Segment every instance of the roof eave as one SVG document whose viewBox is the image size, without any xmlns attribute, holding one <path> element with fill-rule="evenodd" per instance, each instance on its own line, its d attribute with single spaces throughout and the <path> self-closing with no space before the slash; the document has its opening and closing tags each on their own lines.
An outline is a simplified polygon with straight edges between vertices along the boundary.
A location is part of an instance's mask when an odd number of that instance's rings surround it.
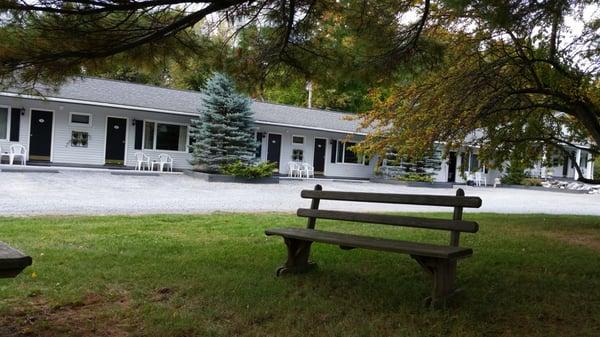
<svg viewBox="0 0 600 337">
<path fill-rule="evenodd" d="M 0 92 L 0 96 L 47 101 L 54 102 L 78 104 L 124 109 L 129 110 L 151 112 L 176 115 L 194 117 L 198 117 L 197 113 L 184 112 L 172 110 L 159 109 L 153 108 L 127 105 L 111 103 L 83 100 L 46 96 L 46 97 L 8 92 Z M 275 122 L 257 120 L 254 122 L 258 124 L 279 126 L 322 131 L 337 133 L 365 136 L 367 134 L 361 132 L 324 128 L 290 124 Z"/>
</svg>

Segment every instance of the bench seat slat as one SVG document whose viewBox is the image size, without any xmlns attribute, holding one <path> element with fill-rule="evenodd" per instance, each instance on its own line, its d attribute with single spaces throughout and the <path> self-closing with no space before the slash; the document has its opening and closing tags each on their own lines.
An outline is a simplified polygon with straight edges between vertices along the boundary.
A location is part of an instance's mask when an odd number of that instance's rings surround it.
<svg viewBox="0 0 600 337">
<path fill-rule="evenodd" d="M 465 257 L 472 255 L 472 249 L 466 248 L 447 246 L 387 239 L 324 231 L 311 229 L 295 228 L 276 228 L 266 230 L 265 235 L 276 235 L 288 238 L 339 245 L 345 247 L 361 248 L 374 250 L 385 251 L 421 256 L 448 259 L 455 259 Z"/>
<path fill-rule="evenodd" d="M 479 227 L 477 222 L 471 221 L 426 218 L 381 214 L 352 212 L 329 210 L 301 208 L 297 210 L 297 215 L 301 217 L 309 217 L 325 219 L 370 223 L 409 227 L 456 231 L 473 233 L 477 232 Z"/>
<path fill-rule="evenodd" d="M 438 195 L 402 194 L 374 193 L 356 192 L 328 191 L 308 190 L 301 190 L 301 198 L 314 198 L 328 200 L 347 201 L 368 202 L 417 205 L 434 206 L 478 208 L 482 206 L 482 200 L 478 197 L 456 196 Z"/>
<path fill-rule="evenodd" d="M 2 242 L 0 242 L 0 278 L 9 277 L 13 277 L 20 273 L 24 269 L 32 264 L 32 258 L 13 248 Z"/>
</svg>

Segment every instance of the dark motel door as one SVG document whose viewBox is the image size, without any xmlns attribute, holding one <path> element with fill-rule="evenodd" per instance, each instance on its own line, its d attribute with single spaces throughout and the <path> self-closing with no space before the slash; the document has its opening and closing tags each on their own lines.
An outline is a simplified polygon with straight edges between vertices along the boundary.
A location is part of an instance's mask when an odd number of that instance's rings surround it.
<svg viewBox="0 0 600 337">
<path fill-rule="evenodd" d="M 106 138 L 106 143 L 105 164 L 124 165 L 125 154 L 126 134 L 127 120 L 123 118 L 108 117 L 107 121 Z"/>
<path fill-rule="evenodd" d="M 315 139 L 314 154 L 313 163 L 314 169 L 316 174 L 323 174 L 324 172 L 325 161 L 326 149 L 326 139 L 316 138 Z"/>
<path fill-rule="evenodd" d="M 269 134 L 268 136 L 267 159 L 268 162 L 273 162 L 277 163 L 277 171 L 279 171 L 280 158 L 281 148 L 281 142 L 282 136 L 277 134 Z"/>
<path fill-rule="evenodd" d="M 448 166 L 448 177 L 447 181 L 450 182 L 455 182 L 456 178 L 456 174 L 457 160 L 456 152 L 451 152 L 449 153 Z"/>
<path fill-rule="evenodd" d="M 40 110 L 32 110 L 31 114 L 29 154 L 29 159 L 33 160 L 50 161 L 51 157 L 52 132 L 53 116 L 53 112 Z"/>
</svg>

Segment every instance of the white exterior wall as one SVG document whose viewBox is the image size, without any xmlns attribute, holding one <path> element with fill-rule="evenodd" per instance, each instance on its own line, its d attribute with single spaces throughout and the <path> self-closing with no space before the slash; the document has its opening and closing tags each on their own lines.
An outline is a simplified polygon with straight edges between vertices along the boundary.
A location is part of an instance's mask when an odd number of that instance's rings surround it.
<svg viewBox="0 0 600 337">
<path fill-rule="evenodd" d="M 15 144 L 21 144 L 27 146 L 28 144 L 28 137 L 24 137 L 29 134 L 29 129 L 28 125 L 29 117 L 29 110 L 25 110 L 20 116 L 19 135 L 19 141 L 10 141 L 11 127 L 11 122 L 12 114 L 10 108 L 20 108 L 23 106 L 17 105 L 13 105 L 11 106 L 10 102 L 0 98 L 0 106 L 3 107 L 9 108 L 9 114 L 8 121 L 7 134 L 5 139 L 0 139 L 0 147 L 2 150 L 2 152 L 9 151 L 10 145 Z M 25 143 L 21 140 L 27 138 L 27 143 Z M 3 160 L 7 160 L 7 158 L 3 158 Z"/>
<path fill-rule="evenodd" d="M 91 165 L 105 165 L 106 127 L 107 117 L 118 117 L 127 119 L 125 159 L 125 166 L 136 166 L 135 152 L 142 151 L 134 149 L 135 143 L 135 127 L 132 120 L 150 120 L 154 121 L 189 125 L 190 117 L 140 111 L 76 104 L 53 102 L 6 97 L 0 97 L 0 105 L 18 108 L 25 108 L 25 115 L 21 117 L 19 143 L 29 149 L 29 134 L 31 110 L 42 110 L 53 111 L 53 120 L 51 162 L 60 163 Z M 190 155 L 185 151 L 142 150 L 153 159 L 157 159 L 159 153 L 167 153 L 173 157 L 175 168 L 181 169 L 192 168 L 189 163 Z M 73 126 L 69 124 L 69 117 L 71 112 L 91 114 L 91 126 Z M 75 147 L 70 145 L 71 131 L 78 131 L 89 132 L 88 147 Z M 7 150 L 10 142 L 0 140 L 0 145 Z"/>
<path fill-rule="evenodd" d="M 369 165 L 344 163 L 331 163 L 332 140 L 346 140 L 347 135 L 342 133 L 296 128 L 285 127 L 269 125 L 258 125 L 257 132 L 261 132 L 265 134 L 262 140 L 262 145 L 261 160 L 265 162 L 267 158 L 268 140 L 268 133 L 279 134 L 282 136 L 281 146 L 280 163 L 279 171 L 283 174 L 288 174 L 288 162 L 292 161 L 292 153 L 293 149 L 302 149 L 304 152 L 303 157 L 303 161 L 313 165 L 314 157 L 314 150 L 315 138 L 321 138 L 326 139 L 326 147 L 324 171 L 324 176 L 339 177 L 368 178 L 373 176 L 376 161 L 373 157 L 369 162 Z M 304 145 L 298 145 L 292 144 L 292 136 L 304 136 Z M 358 138 L 349 138 L 350 141 L 356 141 L 361 140 Z"/>
<path fill-rule="evenodd" d="M 185 116 L 79 104 L 55 102 L 0 96 L 0 106 L 6 106 L 25 109 L 20 122 L 20 136 L 19 143 L 29 149 L 29 134 L 31 109 L 53 111 L 53 120 L 51 162 L 59 164 L 105 165 L 106 126 L 108 117 L 127 118 L 125 161 L 125 166 L 136 166 L 135 153 L 142 151 L 153 159 L 157 159 L 159 153 L 167 153 L 174 158 L 174 167 L 178 169 L 187 169 L 192 168 L 188 161 L 192 158 L 187 151 L 145 150 L 135 150 L 135 127 L 132 120 L 153 121 L 187 125 L 189 129 L 191 117 Z M 313 164 L 315 138 L 326 138 L 326 149 L 324 175 L 329 176 L 367 178 L 372 176 L 376 160 L 372 159 L 368 165 L 359 164 L 331 163 L 331 140 L 345 140 L 347 135 L 342 133 L 268 125 L 257 125 L 257 132 L 270 133 L 276 133 L 282 135 L 280 162 L 280 173 L 288 174 L 288 162 L 292 160 L 292 149 L 297 148 L 304 150 L 304 162 Z M 91 126 L 78 126 L 70 125 L 69 120 L 71 112 L 91 114 Z M 88 132 L 89 138 L 87 147 L 73 147 L 70 142 L 72 131 L 79 131 Z M 266 161 L 268 145 L 268 135 L 262 139 L 262 148 L 261 159 Z M 292 145 L 292 136 L 304 136 L 304 145 Z M 0 145 L 6 152 L 11 142 L 0 139 Z M 7 140 L 10 134 L 10 121 Z"/>
</svg>

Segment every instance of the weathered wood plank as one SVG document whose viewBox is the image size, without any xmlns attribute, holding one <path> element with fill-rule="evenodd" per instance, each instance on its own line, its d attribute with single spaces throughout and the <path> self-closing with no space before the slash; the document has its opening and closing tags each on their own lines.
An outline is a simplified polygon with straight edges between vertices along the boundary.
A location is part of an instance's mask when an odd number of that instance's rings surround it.
<svg viewBox="0 0 600 337">
<path fill-rule="evenodd" d="M 432 206 L 457 207 L 477 208 L 481 207 L 482 202 L 479 197 L 455 196 L 433 195 L 401 194 L 374 193 L 354 192 L 329 191 L 305 190 L 301 192 L 301 198 L 314 198 L 328 200 L 348 201 L 371 202 L 381 203 L 404 204 Z"/>
<path fill-rule="evenodd" d="M 307 222 L 307 228 L 312 229 L 314 229 L 316 224 L 316 218 L 310 216 Z M 310 209 L 319 209 L 320 199 L 316 198 L 312 198 Z M 322 190 L 322 186 L 318 184 L 314 187 L 315 192 L 316 191 L 320 191 Z"/>
<path fill-rule="evenodd" d="M 297 210 L 297 215 L 301 217 L 316 218 L 348 221 L 370 223 L 409 227 L 442 230 L 449 230 L 459 232 L 466 232 L 473 233 L 477 232 L 479 227 L 477 222 L 460 220 L 438 219 L 392 215 L 386 214 L 363 213 L 318 209 L 309 209 L 301 208 Z"/>
<path fill-rule="evenodd" d="M 24 269 L 32 264 L 32 260 L 31 257 L 26 255 L 2 242 L 0 242 L 0 278 L 14 277 L 20 273 Z"/>
<path fill-rule="evenodd" d="M 351 248 L 359 248 L 408 254 L 413 255 L 449 259 L 455 259 L 465 257 L 472 255 L 472 249 L 468 248 L 445 246 L 430 244 L 387 239 L 341 233 L 330 232 L 310 229 L 296 228 L 277 228 L 265 230 L 265 235 L 277 235 L 288 238 L 317 242 L 325 243 L 342 246 L 346 249 Z"/>
</svg>

